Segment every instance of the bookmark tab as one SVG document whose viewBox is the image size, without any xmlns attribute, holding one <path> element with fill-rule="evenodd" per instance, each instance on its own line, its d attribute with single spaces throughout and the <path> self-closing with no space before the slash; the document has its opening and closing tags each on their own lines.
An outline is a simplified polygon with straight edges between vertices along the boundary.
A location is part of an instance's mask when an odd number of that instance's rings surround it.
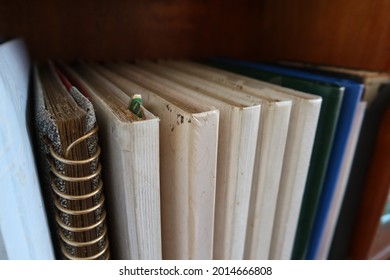
<svg viewBox="0 0 390 280">
<path fill-rule="evenodd" d="M 134 94 L 130 101 L 129 108 L 129 110 L 137 116 L 142 119 L 144 118 L 144 115 L 142 107 L 142 96 L 139 94 Z"/>
</svg>

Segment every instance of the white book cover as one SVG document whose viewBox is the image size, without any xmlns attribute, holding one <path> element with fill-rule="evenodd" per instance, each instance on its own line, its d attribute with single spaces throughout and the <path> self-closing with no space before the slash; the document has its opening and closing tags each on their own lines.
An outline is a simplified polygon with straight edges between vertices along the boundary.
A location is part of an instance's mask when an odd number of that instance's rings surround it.
<svg viewBox="0 0 390 280">
<path fill-rule="evenodd" d="M 269 97 L 261 98 L 245 93 L 237 89 L 233 89 L 199 77 L 175 70 L 166 66 L 148 63 L 149 67 L 160 67 L 160 75 L 170 75 L 171 79 L 178 81 L 195 89 L 202 90 L 208 94 L 221 99 L 244 103 L 247 102 L 255 102 L 255 104 L 262 104 L 262 122 L 259 128 L 255 152 L 254 172 L 252 178 L 252 186 L 248 185 L 248 202 L 245 207 L 241 206 L 241 213 L 245 209 L 245 216 L 239 215 L 243 218 L 246 217 L 247 224 L 237 220 L 232 220 L 230 228 L 223 224 L 218 222 L 221 218 L 229 220 L 232 215 L 227 210 L 231 207 L 239 209 L 233 201 L 228 201 L 223 197 L 217 197 L 217 201 L 220 200 L 224 208 L 221 207 L 221 211 L 216 213 L 216 233 L 214 237 L 215 244 L 214 257 L 218 259 L 221 258 L 231 258 L 235 259 L 250 258 L 268 258 L 268 253 L 277 198 L 281 168 L 287 131 L 291 102 L 286 98 L 283 100 L 275 100 Z M 279 127 L 279 129 L 272 130 L 270 135 L 275 137 L 272 143 L 265 141 L 263 132 L 265 127 Z M 273 155 L 271 153 L 272 161 L 266 161 L 262 155 L 267 155 L 266 151 L 273 148 L 263 146 L 265 144 L 274 145 Z M 253 246 L 252 241 L 248 243 L 248 236 L 252 236 L 253 231 L 257 231 L 258 238 L 253 238 L 253 242 L 257 243 Z M 254 256 L 245 256 L 245 239 L 250 250 Z M 268 213 L 267 217 L 261 217 L 253 214 L 264 211 Z M 240 188 L 235 187 L 239 193 L 242 187 L 241 183 L 236 183 Z M 244 227 L 248 228 L 246 233 L 241 229 Z M 223 242 L 222 236 L 225 236 L 225 242 Z M 260 165 L 263 168 L 261 173 Z M 260 163 L 261 160 L 265 160 L 264 162 Z"/>
<path fill-rule="evenodd" d="M 95 65 L 91 65 L 95 70 L 129 94 L 137 93 L 142 95 L 144 104 L 149 108 L 160 118 L 161 184 L 162 246 L 164 259 L 210 259 L 211 257 L 214 216 L 218 131 L 219 127 L 219 112 L 215 107 L 208 105 L 201 101 L 192 104 L 184 103 L 177 99 L 173 99 L 170 95 L 171 89 L 163 87 L 153 87 L 153 82 L 145 80 L 151 87 L 143 87 L 143 79 L 128 79 L 120 75 L 120 69 L 113 71 Z"/>
<path fill-rule="evenodd" d="M 86 93 L 94 106 L 99 127 L 99 139 L 101 143 L 102 153 L 103 177 L 105 184 L 104 188 L 107 199 L 106 205 L 109 228 L 108 232 L 112 256 L 113 259 L 132 259 L 136 260 L 155 259 L 161 259 L 161 241 L 159 159 L 159 119 L 144 108 L 145 119 L 137 119 L 127 108 L 129 97 L 118 88 L 103 79 L 83 65 L 72 69 L 65 67 L 67 74 Z"/>
<path fill-rule="evenodd" d="M 292 105 L 281 179 L 280 183 L 269 257 L 271 259 L 289 259 L 291 255 L 294 238 L 298 220 L 312 149 L 322 99 L 317 96 L 285 88 L 253 79 L 240 75 L 192 62 L 186 61 L 165 61 L 164 63 L 180 70 L 223 84 L 232 88 L 236 88 L 259 97 L 265 97 L 279 99 L 284 99 L 288 98 L 292 100 Z"/>
<path fill-rule="evenodd" d="M 0 45 L 0 164 L 0 259 L 16 259 L 23 260 L 36 259 L 47 260 L 55 258 L 45 209 L 32 148 L 31 137 L 27 120 L 31 119 L 28 113 L 29 87 L 30 62 L 24 42 L 20 39 L 14 39 Z"/>
<path fill-rule="evenodd" d="M 219 236 L 221 240 L 224 240 L 224 235 L 220 234 L 218 227 L 215 227 L 218 222 L 227 224 L 227 226 L 231 225 L 232 219 L 239 220 L 245 227 L 247 208 L 250 191 L 250 186 L 253 169 L 254 156 L 260 113 L 260 105 L 253 103 L 248 106 L 233 101 L 229 102 L 206 95 L 198 91 L 189 88 L 165 78 L 157 73 L 142 70 L 133 66 L 127 66 L 132 68 L 134 73 L 145 76 L 171 88 L 171 96 L 188 104 L 195 104 L 201 102 L 219 108 L 220 114 L 218 152 L 216 202 L 214 231 L 210 237 L 215 249 L 215 241 L 214 236 Z M 224 212 L 228 212 L 231 216 L 230 221 L 224 217 L 218 217 L 221 197 L 223 201 Z M 244 209 L 245 216 L 240 218 L 238 209 Z M 237 181 L 241 180 L 242 188 L 236 191 Z M 212 247 L 209 258 L 213 257 Z M 247 136 L 246 142 L 242 139 Z M 242 148 L 243 154 L 238 150 Z M 249 126 L 244 124 L 249 122 Z M 242 234 L 242 228 L 240 234 Z"/>
<path fill-rule="evenodd" d="M 329 207 L 329 212 L 326 219 L 317 252 L 315 258 L 323 260 L 327 259 L 332 241 L 343 200 L 347 185 L 349 176 L 353 161 L 362 123 L 364 118 L 364 114 L 367 106 L 367 102 L 360 102 L 357 109 L 355 117 L 353 121 L 351 131 L 348 140 L 347 146 L 337 182 L 331 203 Z"/>
</svg>

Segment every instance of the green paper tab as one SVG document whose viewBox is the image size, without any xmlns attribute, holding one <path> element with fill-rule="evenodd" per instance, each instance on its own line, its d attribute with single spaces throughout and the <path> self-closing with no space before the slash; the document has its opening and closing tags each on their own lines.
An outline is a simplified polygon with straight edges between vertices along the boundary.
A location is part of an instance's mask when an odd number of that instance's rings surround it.
<svg viewBox="0 0 390 280">
<path fill-rule="evenodd" d="M 140 118 L 143 119 L 144 116 L 142 108 L 142 96 L 139 94 L 134 94 L 130 102 L 129 106 L 129 110 L 134 114 Z"/>
</svg>

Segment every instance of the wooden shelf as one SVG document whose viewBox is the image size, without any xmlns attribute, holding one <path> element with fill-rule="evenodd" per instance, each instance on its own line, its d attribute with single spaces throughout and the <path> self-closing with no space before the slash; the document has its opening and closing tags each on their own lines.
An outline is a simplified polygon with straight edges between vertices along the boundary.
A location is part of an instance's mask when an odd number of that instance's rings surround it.
<svg viewBox="0 0 390 280">
<path fill-rule="evenodd" d="M 33 58 L 39 60 L 50 58 L 71 59 L 81 58 L 91 59 L 174 58 L 195 58 L 218 55 L 260 60 L 290 59 L 377 70 L 390 70 L 390 18 L 388 14 L 390 7 L 390 0 L 340 0 L 336 1 L 318 0 L 265 0 L 259 1 L 241 0 L 211 1 L 177 0 L 166 1 L 158 0 L 146 1 L 142 0 L 124 1 L 81 1 L 39 0 L 31 2 L 16 0 L 0 1 L 0 35 L 7 37 L 21 36 L 25 38 Z"/>
</svg>

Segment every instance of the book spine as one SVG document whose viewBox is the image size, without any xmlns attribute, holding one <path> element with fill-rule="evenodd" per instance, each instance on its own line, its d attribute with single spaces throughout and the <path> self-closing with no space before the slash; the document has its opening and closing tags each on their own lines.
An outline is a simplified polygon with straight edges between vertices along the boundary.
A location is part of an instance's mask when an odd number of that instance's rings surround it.
<svg viewBox="0 0 390 280">
<path fill-rule="evenodd" d="M 291 112 L 291 116 L 283 165 L 281 182 L 278 196 L 270 254 L 270 259 L 290 259 L 291 257 L 294 239 L 296 230 L 304 191 L 312 152 L 315 134 L 318 122 L 319 115 L 322 99 L 313 100 L 295 99 Z"/>
<path fill-rule="evenodd" d="M 262 118 L 264 123 L 259 132 L 252 188 L 245 249 L 245 259 L 268 259 L 272 235 L 272 232 L 278 192 L 280 183 L 281 174 L 291 109 L 291 101 L 283 101 L 264 105 Z"/>
<path fill-rule="evenodd" d="M 219 117 L 219 111 L 214 111 L 197 114 L 191 122 L 192 130 L 190 131 L 189 146 L 189 157 L 191 169 L 189 175 L 189 195 L 188 199 L 190 228 L 189 237 L 189 259 L 212 259 L 214 227 L 215 200 L 217 169 L 217 150 Z"/>
</svg>

